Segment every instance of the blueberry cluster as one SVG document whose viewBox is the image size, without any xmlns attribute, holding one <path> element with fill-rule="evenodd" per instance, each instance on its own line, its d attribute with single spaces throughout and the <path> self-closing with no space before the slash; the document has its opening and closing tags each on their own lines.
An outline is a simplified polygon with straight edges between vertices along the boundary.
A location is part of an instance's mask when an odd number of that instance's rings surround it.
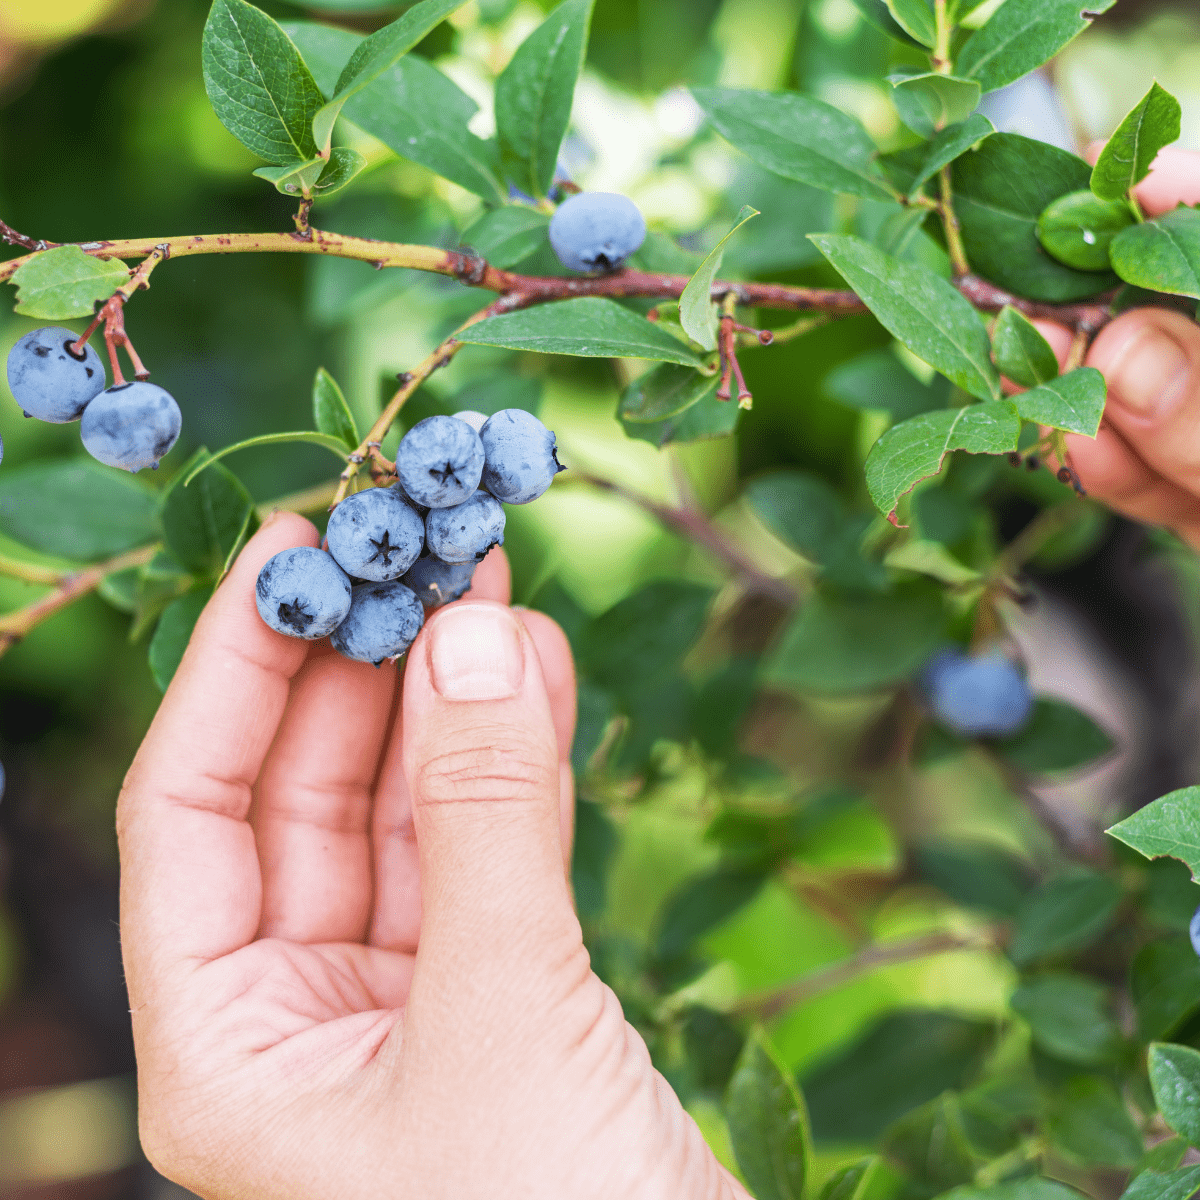
<svg viewBox="0 0 1200 1200">
<path fill-rule="evenodd" d="M 347 497 L 334 510 L 327 525 L 326 550 L 300 546 L 280 552 L 264 565 L 256 583 L 256 603 L 263 622 L 284 635 L 307 639 L 331 636 L 333 647 L 348 658 L 377 664 L 405 653 L 422 627 L 425 610 L 458 599 L 469 589 L 475 568 L 492 547 L 503 544 L 505 517 L 501 502 L 521 505 L 542 496 L 561 467 L 557 459 L 555 435 L 527 411 L 508 408 L 488 417 L 472 412 L 425 418 L 402 438 L 396 458 L 396 484 L 370 488 Z"/>
<path fill-rule="evenodd" d="M 6 360 L 9 388 L 26 415 L 53 423 L 81 422 L 81 439 L 86 450 L 100 462 L 134 472 L 146 467 L 155 468 L 177 441 L 181 428 L 181 412 L 175 400 L 162 388 L 142 380 L 119 383 L 106 390 L 106 376 L 100 357 L 89 344 L 76 351 L 77 335 L 64 327 L 39 327 L 17 341 Z"/>
<path fill-rule="evenodd" d="M 947 728 L 965 737 L 1002 737 L 1014 734 L 1024 726 L 1032 712 L 1033 699 L 1027 682 L 1012 662 L 998 654 L 973 656 L 953 648 L 939 653 L 924 667 L 919 684 L 936 719 Z"/>
<path fill-rule="evenodd" d="M 641 247 L 647 232 L 644 218 L 637 206 L 624 195 L 606 193 L 579 193 L 570 197 L 557 208 L 549 225 L 549 239 L 553 250 L 564 267 L 582 273 L 614 270 L 622 265 L 625 259 Z"/>
</svg>

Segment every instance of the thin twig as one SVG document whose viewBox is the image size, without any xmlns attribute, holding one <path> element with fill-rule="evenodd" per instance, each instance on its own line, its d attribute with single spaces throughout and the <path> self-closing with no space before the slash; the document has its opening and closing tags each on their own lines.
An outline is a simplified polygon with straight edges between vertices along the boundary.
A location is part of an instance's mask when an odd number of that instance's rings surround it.
<svg viewBox="0 0 1200 1200">
<path fill-rule="evenodd" d="M 996 939 L 982 936 L 968 937 L 944 931 L 940 931 L 897 942 L 871 945 L 841 961 L 825 967 L 818 968 L 779 988 L 745 997 L 730 1010 L 735 1015 L 754 1015 L 757 1019 L 768 1020 L 807 1000 L 841 986 L 862 975 L 879 967 L 917 960 L 955 950 L 988 948 L 996 945 Z"/>
<path fill-rule="evenodd" d="M 939 208 L 954 276 L 958 278 L 968 276 L 970 272 L 970 267 L 962 237 L 960 223 L 954 208 L 950 167 L 941 168 L 939 176 L 941 199 Z"/>
</svg>

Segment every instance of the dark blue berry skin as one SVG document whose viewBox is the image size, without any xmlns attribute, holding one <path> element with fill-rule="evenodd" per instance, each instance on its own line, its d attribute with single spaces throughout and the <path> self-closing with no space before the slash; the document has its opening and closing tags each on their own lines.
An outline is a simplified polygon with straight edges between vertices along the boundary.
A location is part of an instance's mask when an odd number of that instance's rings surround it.
<svg viewBox="0 0 1200 1200">
<path fill-rule="evenodd" d="M 80 431 L 83 444 L 93 457 L 105 464 L 135 472 L 147 467 L 157 468 L 160 461 L 173 447 L 181 431 L 181 412 L 175 400 L 162 388 L 148 382 L 138 381 L 110 388 L 90 402 L 84 412 Z"/>
<path fill-rule="evenodd" d="M 579 193 L 570 197 L 558 207 L 549 225 L 549 240 L 558 260 L 568 269 L 583 273 L 612 270 L 621 266 L 626 258 L 640 248 L 646 237 L 645 220 L 636 205 L 624 195 L 606 193 Z"/>
<path fill-rule="evenodd" d="M 425 608 L 434 608 L 458 599 L 470 589 L 471 581 L 477 565 L 474 561 L 467 563 L 447 563 L 430 555 L 418 560 L 401 581 L 414 592 Z"/>
<path fill-rule="evenodd" d="M 379 665 L 385 659 L 398 657 L 406 651 L 415 639 L 424 622 L 424 608 L 412 590 L 399 581 L 361 583 L 354 586 L 349 614 L 333 633 L 331 641 L 335 649 L 347 658 Z"/>
<path fill-rule="evenodd" d="M 426 540 L 430 553 L 448 563 L 480 562 L 493 546 L 502 545 L 504 540 L 505 514 L 499 501 L 485 491 L 478 491 L 464 503 L 453 508 L 431 509 L 426 520 Z"/>
<path fill-rule="evenodd" d="M 329 552 L 348 575 L 366 581 L 386 581 L 400 578 L 417 559 L 424 549 L 424 521 L 397 487 L 367 489 L 348 497 L 335 508 L 328 521 L 327 534 Z"/>
<path fill-rule="evenodd" d="M 99 356 L 90 344 L 85 346 L 82 356 L 78 357 L 66 348 L 78 338 L 76 334 L 62 327 L 44 327 L 28 333 L 17 342 L 9 353 L 7 364 L 8 383 L 14 397 L 27 416 L 53 423 L 66 423 L 79 420 L 88 404 L 103 391 L 106 383 L 104 367 Z"/>
<path fill-rule="evenodd" d="M 482 478 L 483 486 L 495 497 L 505 503 L 514 504 L 529 503 L 544 494 L 559 471 L 564 469 L 557 460 L 555 435 L 530 413 L 521 409 L 505 409 L 491 416 L 480 433 L 486 460 Z"/>
<path fill-rule="evenodd" d="M 1003 737 L 1016 733 L 1027 723 L 1034 703 L 1027 682 L 1012 663 L 1000 655 L 974 657 L 958 651 L 946 651 L 932 659 L 922 674 L 921 685 L 928 698 L 935 717 L 946 727 L 966 737 Z"/>
<path fill-rule="evenodd" d="M 351 584 L 349 578 L 328 553 L 313 547 L 296 547 L 279 552 L 261 568 L 256 584 L 255 595 L 258 612 L 266 624 L 278 632 L 291 637 L 313 640 L 332 634 L 351 609 Z"/>
<path fill-rule="evenodd" d="M 421 420 L 402 439 L 397 455 L 397 472 L 404 491 L 416 504 L 429 508 L 450 507 L 465 502 L 479 486 L 484 464 L 484 452 L 479 436 L 467 422 L 448 416 L 438 415 Z"/>
<path fill-rule="evenodd" d="M 1200 957 L 1200 907 L 1198 907 L 1192 917 L 1189 927 L 1189 933 L 1191 942 L 1194 950 Z"/>
</svg>

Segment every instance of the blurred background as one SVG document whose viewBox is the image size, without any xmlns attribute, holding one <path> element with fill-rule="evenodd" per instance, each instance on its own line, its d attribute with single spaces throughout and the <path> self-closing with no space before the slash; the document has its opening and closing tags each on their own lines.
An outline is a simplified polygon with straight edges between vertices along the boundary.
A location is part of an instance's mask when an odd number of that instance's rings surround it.
<svg viewBox="0 0 1200 1200">
<path fill-rule="evenodd" d="M 0 1195 L 28 1200 L 184 1196 L 142 1162 L 136 1143 L 132 1049 L 119 954 L 113 809 L 120 781 L 159 699 L 142 644 L 130 644 L 126 616 L 94 596 L 61 613 L 0 659 L 0 755 L 8 780 L 0 811 Z M 288 227 L 292 204 L 249 175 L 256 163 L 216 121 L 204 92 L 198 57 L 206 0 L 0 0 L 0 216 L 23 233 L 58 241 Z M 803 235 L 832 225 L 833 198 L 763 175 L 703 128 L 685 84 L 804 88 L 858 116 L 885 150 L 905 138 L 879 79 L 896 49 L 848 0 L 600 0 L 563 166 L 583 188 L 626 192 L 684 251 L 706 249 L 748 200 L 779 226 L 771 261 L 727 261 L 727 270 L 797 282 L 834 282 Z M 375 415 L 395 378 L 479 301 L 448 281 L 338 261 L 238 256 L 185 259 L 161 269 L 128 309 L 128 325 L 156 380 L 180 399 L 186 424 L 168 469 L 203 444 L 215 449 L 250 435 L 307 425 L 313 372 L 325 365 L 341 383 L 360 421 Z M 1086 536 L 1036 571 L 1040 603 L 1018 628 L 1037 689 L 1070 699 L 1118 734 L 1123 751 L 1095 774 L 1045 793 L 1063 811 L 1104 809 L 1119 789 L 1129 807 L 1195 779 L 1198 696 L 1193 643 L 1200 607 L 1191 569 L 1142 530 L 1098 513 Z M 886 336 L 865 318 L 840 323 L 747 361 L 756 407 L 742 418 L 738 436 L 662 450 L 627 436 L 613 415 L 620 364 L 465 353 L 413 402 L 413 419 L 516 372 L 527 401 L 558 434 L 564 460 L 668 501 L 685 485 L 745 539 L 768 537 L 732 499 L 744 479 L 775 466 L 803 467 L 854 497 L 863 447 L 873 439 L 871 415 L 840 404 L 824 382 L 839 362 Z M 1200 150 L 1200 14 L 1193 0 L 1121 0 L 1040 76 L 988 99 L 996 125 L 1078 149 L 1110 132 L 1156 77 L 1184 106 L 1183 144 Z M 540 504 L 511 513 L 508 544 L 519 602 L 553 577 L 587 613 L 599 613 L 653 577 L 710 578 L 712 565 L 633 506 L 581 487 L 556 487 Z M 477 213 L 479 200 L 351 131 L 373 172 L 345 198 L 317 207 L 313 221 L 345 232 L 454 246 Z M 993 960 L 965 953 L 883 971 L 776 1034 L 792 1065 L 799 1066 L 895 999 L 993 1012 L 1010 982 Z M 630 820 L 611 882 L 610 907 L 630 932 L 645 926 L 665 892 L 703 859 L 698 824 L 680 790 Z M 491 81 L 546 9 L 531 0 L 474 0 L 419 47 L 479 103 L 472 130 L 490 134 Z M 766 922 L 791 974 L 829 954 L 817 927 L 772 915 L 770 898 L 711 938 L 709 948 L 751 974 Z M 330 478 L 328 460 L 309 447 L 246 451 L 230 463 L 260 503 Z M 0 407 L 6 470 L 37 457 L 80 454 L 76 430 L 23 420 L 6 394 Z M 395 16 L 403 4 L 355 14 L 260 0 L 279 20 L 318 16 L 366 32 Z M 999 526 L 1021 527 L 1032 503 L 1012 487 L 996 503 Z M 0 304 L 0 352 L 32 327 Z M 27 603 L 28 585 L 0 578 L 0 605 Z"/>
</svg>

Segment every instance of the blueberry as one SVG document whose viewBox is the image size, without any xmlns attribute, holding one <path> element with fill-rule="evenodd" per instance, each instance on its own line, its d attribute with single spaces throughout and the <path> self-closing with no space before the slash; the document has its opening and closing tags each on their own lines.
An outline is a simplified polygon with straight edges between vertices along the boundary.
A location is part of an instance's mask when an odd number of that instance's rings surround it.
<svg viewBox="0 0 1200 1200">
<path fill-rule="evenodd" d="M 1013 734 L 1025 725 L 1031 712 L 1033 701 L 1027 682 L 1012 663 L 1001 655 L 969 656 L 957 651 L 950 651 L 935 657 L 924 669 L 922 683 L 937 719 L 950 729 L 965 736 L 1005 736 Z"/>
<path fill-rule="evenodd" d="M 421 420 L 402 439 L 397 455 L 397 470 L 403 490 L 417 504 L 430 508 L 450 507 L 465 502 L 479 486 L 484 464 L 484 455 L 479 436 L 469 424 L 450 416 L 438 415 Z"/>
<path fill-rule="evenodd" d="M 13 346 L 7 361 L 8 382 L 12 394 L 27 416 L 54 423 L 66 423 L 80 419 L 86 407 L 105 387 L 106 379 L 101 359 L 91 345 L 85 346 L 82 355 L 76 355 L 68 347 L 75 342 L 77 335 L 63 327 L 44 327 L 28 333 Z"/>
<path fill-rule="evenodd" d="M 399 581 L 361 583 L 353 587 L 349 614 L 332 635 L 331 641 L 335 649 L 345 657 L 378 665 L 385 659 L 398 657 L 406 651 L 415 639 L 424 621 L 424 607 L 411 589 Z"/>
<path fill-rule="evenodd" d="M 1190 938 L 1193 948 L 1198 955 L 1200 955 L 1200 907 L 1198 907 L 1192 917 L 1189 927 Z"/>
<path fill-rule="evenodd" d="M 505 522 L 505 514 L 499 501 L 485 491 L 477 491 L 464 503 L 454 507 L 431 510 L 426 520 L 426 539 L 430 553 L 448 563 L 479 562 L 493 546 L 502 545 Z"/>
<path fill-rule="evenodd" d="M 453 414 L 455 418 L 465 421 L 478 433 L 486 422 L 489 417 L 485 414 L 472 410 L 462 410 Z"/>
<path fill-rule="evenodd" d="M 643 244 L 646 234 L 645 220 L 636 205 L 625 196 L 607 193 L 579 193 L 571 197 L 558 207 L 549 225 L 549 238 L 554 252 L 564 267 L 582 273 L 616 269 Z"/>
<path fill-rule="evenodd" d="M 81 437 L 86 450 L 102 463 L 134 472 L 146 467 L 157 468 L 160 461 L 174 446 L 181 430 L 181 412 L 175 400 L 162 388 L 147 382 L 138 381 L 115 386 L 105 391 L 87 406 L 81 424 Z"/>
<path fill-rule="evenodd" d="M 540 497 L 549 487 L 555 475 L 563 468 L 556 458 L 556 437 L 537 417 L 521 409 L 505 409 L 490 417 L 480 434 L 486 457 L 486 463 L 483 474 L 483 486 L 495 497 L 505 503 L 516 504 L 528 503 Z"/>
<path fill-rule="evenodd" d="M 347 574 L 366 581 L 384 581 L 400 578 L 418 558 L 424 548 L 424 524 L 420 515 L 409 503 L 398 487 L 368 489 L 348 497 L 335 508 L 327 523 L 328 551 Z"/>
<path fill-rule="evenodd" d="M 477 565 L 474 561 L 466 563 L 448 563 L 429 555 L 418 560 L 401 581 L 413 590 L 424 607 L 433 608 L 460 598 L 471 586 L 471 581 Z"/>
<path fill-rule="evenodd" d="M 349 578 L 328 553 L 313 547 L 295 547 L 277 553 L 261 569 L 256 584 L 255 594 L 258 611 L 265 623 L 277 632 L 296 638 L 317 639 L 332 633 L 346 617 L 351 608 L 351 586 Z"/>
</svg>

